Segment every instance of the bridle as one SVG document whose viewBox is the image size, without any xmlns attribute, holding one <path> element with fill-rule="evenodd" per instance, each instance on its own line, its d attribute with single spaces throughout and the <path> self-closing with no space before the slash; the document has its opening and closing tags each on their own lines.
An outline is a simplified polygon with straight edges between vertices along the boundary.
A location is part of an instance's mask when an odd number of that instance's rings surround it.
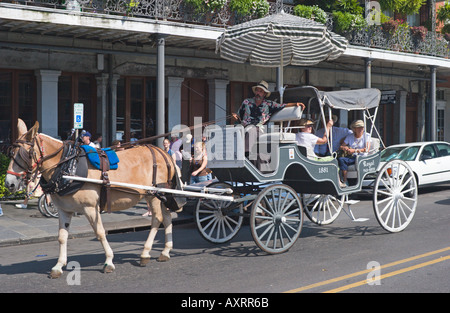
<svg viewBox="0 0 450 313">
<path fill-rule="evenodd" d="M 38 172 L 37 170 L 40 165 L 44 159 L 44 148 L 42 143 L 42 139 L 37 135 L 30 141 L 19 138 L 8 148 L 7 154 L 22 171 L 18 172 L 7 170 L 7 174 L 13 175 L 25 181 L 26 185 L 30 180 L 34 180 L 37 176 Z M 37 154 L 34 148 L 36 144 L 37 148 L 38 146 L 39 156 Z M 27 150 L 26 146 L 30 146 Z M 21 137 L 24 138 L 26 134 Z M 15 152 L 16 149 L 18 149 L 16 153 Z M 34 175 L 33 179 L 32 179 L 33 173 Z"/>
</svg>

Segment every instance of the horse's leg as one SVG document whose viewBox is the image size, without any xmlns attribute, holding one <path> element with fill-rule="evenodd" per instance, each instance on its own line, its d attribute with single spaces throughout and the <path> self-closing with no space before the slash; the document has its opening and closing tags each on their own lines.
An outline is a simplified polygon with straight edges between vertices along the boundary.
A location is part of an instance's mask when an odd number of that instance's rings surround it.
<svg viewBox="0 0 450 313">
<path fill-rule="evenodd" d="M 115 267 L 113 263 L 113 256 L 114 258 L 113 252 L 107 240 L 105 230 L 101 220 L 101 216 L 99 211 L 94 207 L 88 207 L 83 210 L 96 235 L 98 240 L 100 241 L 103 247 L 105 252 L 106 258 L 103 268 L 103 272 L 110 273 L 114 271 Z"/>
<path fill-rule="evenodd" d="M 59 257 L 56 265 L 52 269 L 50 275 L 51 278 L 59 278 L 63 272 L 62 267 L 67 265 L 67 247 L 68 233 L 71 220 L 73 213 L 66 212 L 60 209 L 58 210 L 59 214 L 59 230 L 58 234 L 59 248 Z"/>
<path fill-rule="evenodd" d="M 152 217 L 151 228 L 147 239 L 144 245 L 144 248 L 141 254 L 140 259 L 140 265 L 145 267 L 150 260 L 150 252 L 152 248 L 156 234 L 160 225 L 163 220 L 163 216 L 161 210 L 161 201 L 153 196 L 151 197 L 146 197 L 147 202 L 149 205 L 152 212 Z"/>
<path fill-rule="evenodd" d="M 171 213 L 161 202 L 161 207 L 163 218 L 163 222 L 165 229 L 165 246 L 161 254 L 158 259 L 158 261 L 162 262 L 167 261 L 170 259 L 170 252 L 173 248 L 172 233 L 172 218 Z"/>
</svg>

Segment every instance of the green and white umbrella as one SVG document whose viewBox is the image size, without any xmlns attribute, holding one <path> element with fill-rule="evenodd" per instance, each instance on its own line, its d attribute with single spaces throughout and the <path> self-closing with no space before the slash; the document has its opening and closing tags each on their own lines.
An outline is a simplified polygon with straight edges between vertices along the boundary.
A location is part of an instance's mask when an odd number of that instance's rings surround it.
<svg viewBox="0 0 450 313">
<path fill-rule="evenodd" d="M 222 58 L 239 63 L 244 63 L 248 61 L 252 65 L 267 67 L 280 67 L 280 79 L 278 86 L 281 96 L 283 92 L 283 82 L 282 67 L 288 65 L 311 66 L 323 61 L 329 61 L 338 58 L 345 50 L 348 44 L 345 38 L 332 32 L 323 24 L 304 18 L 282 12 L 258 19 L 250 21 L 227 28 L 221 36 L 217 39 L 216 50 Z"/>
</svg>

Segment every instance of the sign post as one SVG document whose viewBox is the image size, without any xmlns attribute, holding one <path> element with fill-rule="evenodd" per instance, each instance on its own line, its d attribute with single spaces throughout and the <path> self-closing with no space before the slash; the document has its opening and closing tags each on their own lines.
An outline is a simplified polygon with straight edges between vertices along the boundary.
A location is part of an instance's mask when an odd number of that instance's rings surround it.
<svg viewBox="0 0 450 313">
<path fill-rule="evenodd" d="M 83 103 L 74 103 L 74 116 L 73 127 L 76 131 L 76 135 L 75 133 L 76 138 L 78 138 L 78 130 L 83 128 L 83 121 L 84 111 L 84 107 Z"/>
</svg>

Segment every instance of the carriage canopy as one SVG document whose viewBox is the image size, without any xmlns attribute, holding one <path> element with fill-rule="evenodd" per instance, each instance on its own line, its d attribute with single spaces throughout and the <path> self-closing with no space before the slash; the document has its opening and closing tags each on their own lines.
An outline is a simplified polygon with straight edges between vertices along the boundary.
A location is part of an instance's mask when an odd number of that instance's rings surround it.
<svg viewBox="0 0 450 313">
<path fill-rule="evenodd" d="M 381 97 L 381 93 L 378 89 L 372 88 L 367 88 L 352 90 L 328 91 L 320 91 L 316 88 L 312 86 L 302 86 L 302 87 L 287 88 L 284 93 L 284 102 L 302 102 L 306 105 L 310 105 L 310 110 L 314 111 L 318 110 L 319 105 L 328 106 L 333 109 L 341 109 L 349 111 L 354 110 L 367 110 L 378 107 Z M 278 92 L 273 92 L 270 98 L 275 101 L 279 101 L 280 98 Z"/>
</svg>

